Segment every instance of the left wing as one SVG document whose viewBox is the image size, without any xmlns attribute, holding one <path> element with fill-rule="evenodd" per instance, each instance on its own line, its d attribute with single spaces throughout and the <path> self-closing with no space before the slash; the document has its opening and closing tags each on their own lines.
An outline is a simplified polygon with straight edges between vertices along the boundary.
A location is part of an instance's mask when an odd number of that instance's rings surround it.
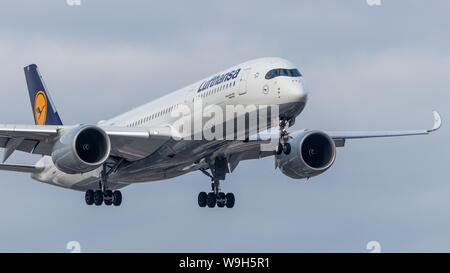
<svg viewBox="0 0 450 273">
<path fill-rule="evenodd" d="M 438 130 L 441 126 L 441 119 L 439 114 L 437 111 L 433 111 L 434 123 L 432 129 L 412 130 L 388 131 L 325 131 L 335 142 L 337 147 L 343 147 L 346 139 L 371 138 L 386 137 L 421 135 L 426 135 L 430 133 Z"/>
<path fill-rule="evenodd" d="M 278 145 L 279 131 L 273 129 L 256 134 L 251 136 L 248 142 L 235 142 L 226 147 L 223 152 L 228 158 L 230 163 L 231 171 L 235 169 L 239 162 L 243 160 L 263 158 L 263 157 L 270 156 L 275 154 L 275 150 Z M 327 134 L 334 140 L 336 147 L 343 147 L 345 143 L 346 139 L 371 138 L 404 136 L 419 135 L 426 135 L 438 130 L 441 126 L 441 119 L 439 113 L 433 110 L 434 124 L 431 129 L 413 130 L 385 131 L 323 131 Z M 299 130 L 289 134 L 290 137 L 294 137 L 299 134 L 304 132 L 306 130 Z"/>
</svg>

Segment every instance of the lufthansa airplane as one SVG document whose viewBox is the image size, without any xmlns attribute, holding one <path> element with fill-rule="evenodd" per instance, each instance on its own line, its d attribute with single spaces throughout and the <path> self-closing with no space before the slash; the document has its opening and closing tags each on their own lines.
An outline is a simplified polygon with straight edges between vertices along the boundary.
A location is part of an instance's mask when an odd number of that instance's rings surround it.
<svg viewBox="0 0 450 273">
<path fill-rule="evenodd" d="M 279 168 L 283 174 L 295 179 L 309 178 L 325 172 L 335 161 L 336 147 L 343 147 L 347 139 L 417 135 L 426 135 L 440 128 L 441 122 L 439 114 L 433 111 L 434 125 L 431 129 L 395 131 L 323 131 L 307 129 L 289 133 L 286 128 L 292 126 L 306 105 L 307 97 L 303 84 L 303 77 L 297 66 L 281 58 L 262 58 L 243 63 L 220 72 L 111 119 L 92 124 L 63 125 L 55 106 L 35 64 L 24 67 L 35 125 L 0 125 L 0 147 L 4 148 L 4 155 L 0 170 L 30 173 L 33 179 L 53 185 L 84 192 L 86 205 L 121 205 L 122 199 L 121 188 L 134 183 L 163 180 L 199 170 L 211 179 L 211 191 L 198 193 L 198 203 L 200 207 L 233 207 L 235 203 L 234 194 L 221 192 L 220 181 L 225 179 L 226 174 L 234 171 L 240 161 L 274 156 L 275 168 Z M 268 113 L 276 113 L 275 122 L 269 121 L 267 126 L 252 126 L 248 112 L 232 116 L 233 139 L 206 139 L 204 135 L 199 138 L 188 137 L 199 132 L 194 129 L 183 133 L 184 137 L 180 137 L 180 131 L 173 125 L 181 118 L 173 113 L 185 108 L 192 109 L 199 103 L 204 109 L 213 104 L 223 109 L 230 105 L 269 105 Z M 4 164 L 15 150 L 42 155 L 35 165 Z M 240 128 L 233 123 L 245 116 L 245 126 Z M 269 135 L 272 142 L 262 135 Z M 274 105 L 278 109 L 272 111 Z M 245 136 L 238 139 L 237 135 Z"/>
</svg>

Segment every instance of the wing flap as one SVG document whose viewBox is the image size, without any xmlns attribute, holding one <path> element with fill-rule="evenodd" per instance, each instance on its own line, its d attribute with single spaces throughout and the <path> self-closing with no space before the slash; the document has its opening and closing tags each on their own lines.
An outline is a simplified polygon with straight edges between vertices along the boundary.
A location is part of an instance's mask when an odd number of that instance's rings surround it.
<svg viewBox="0 0 450 273">
<path fill-rule="evenodd" d="M 159 126 L 157 127 L 100 127 L 109 135 L 111 142 L 111 154 L 115 156 L 124 158 L 128 160 L 132 161 L 144 158 L 152 154 L 172 137 L 176 137 L 179 135 L 174 135 L 175 131 L 169 126 Z"/>
<path fill-rule="evenodd" d="M 6 164 L 0 164 L 0 170 L 11 171 L 21 172 L 28 173 L 37 173 L 42 171 L 44 169 L 42 168 L 31 165 L 24 165 Z"/>
</svg>

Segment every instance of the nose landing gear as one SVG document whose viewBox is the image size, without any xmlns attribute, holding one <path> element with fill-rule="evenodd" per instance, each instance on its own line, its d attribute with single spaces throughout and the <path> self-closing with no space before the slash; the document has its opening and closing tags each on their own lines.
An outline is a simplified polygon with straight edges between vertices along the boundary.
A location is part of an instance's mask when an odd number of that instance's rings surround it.
<svg viewBox="0 0 450 273">
<path fill-rule="evenodd" d="M 289 126 L 290 125 L 294 123 L 293 119 L 290 119 L 280 118 L 279 124 L 280 132 L 279 143 L 276 152 L 277 155 L 281 155 L 283 153 L 286 155 L 290 154 L 291 150 L 291 146 L 289 142 L 288 143 L 289 135 L 289 134 L 286 129 L 286 126 L 289 122 Z"/>
</svg>

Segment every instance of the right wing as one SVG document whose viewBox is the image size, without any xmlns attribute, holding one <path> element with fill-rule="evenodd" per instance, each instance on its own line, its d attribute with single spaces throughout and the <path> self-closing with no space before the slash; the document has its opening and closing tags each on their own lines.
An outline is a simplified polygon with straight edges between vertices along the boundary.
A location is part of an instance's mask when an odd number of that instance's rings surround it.
<svg viewBox="0 0 450 273">
<path fill-rule="evenodd" d="M 172 137 L 178 137 L 173 135 L 173 131 L 170 126 L 144 127 L 118 127 L 116 126 L 104 127 L 100 126 L 110 138 L 111 144 L 111 155 L 129 160 L 135 160 L 143 158 L 154 152 L 168 140 Z M 34 154 L 51 155 L 53 145 L 65 132 L 77 126 L 68 126 L 30 125 L 0 125 L 0 148 L 5 148 L 3 162 L 16 150 Z"/>
<path fill-rule="evenodd" d="M 32 173 L 37 173 L 42 171 L 43 169 L 42 167 L 38 167 L 31 165 L 26 165 L 0 164 L 0 170 L 13 171 L 17 172 Z"/>
</svg>

